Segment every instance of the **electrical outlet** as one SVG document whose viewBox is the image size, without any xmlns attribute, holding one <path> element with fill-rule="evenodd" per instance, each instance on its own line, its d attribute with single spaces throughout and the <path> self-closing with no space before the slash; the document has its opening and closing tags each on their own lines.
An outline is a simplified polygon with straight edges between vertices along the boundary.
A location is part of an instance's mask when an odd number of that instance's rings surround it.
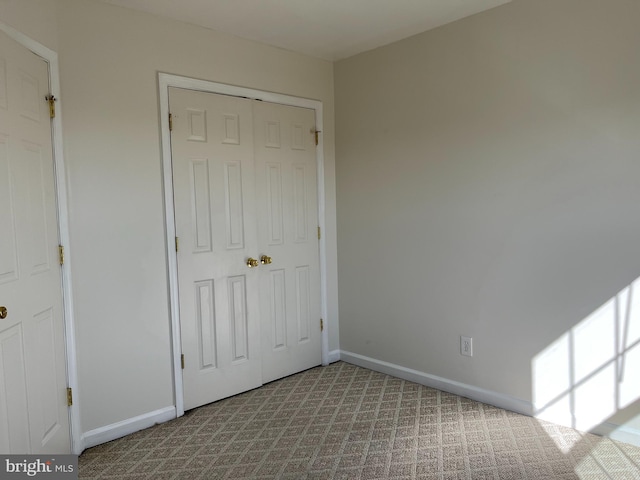
<svg viewBox="0 0 640 480">
<path fill-rule="evenodd" d="M 471 337 L 461 336 L 460 339 L 460 352 L 462 355 L 472 357 L 473 355 L 473 340 Z"/>
</svg>

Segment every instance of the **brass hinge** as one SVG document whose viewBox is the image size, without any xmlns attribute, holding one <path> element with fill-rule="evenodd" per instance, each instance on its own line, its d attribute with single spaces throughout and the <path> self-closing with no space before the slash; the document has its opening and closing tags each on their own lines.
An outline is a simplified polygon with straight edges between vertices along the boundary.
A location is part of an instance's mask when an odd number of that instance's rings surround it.
<svg viewBox="0 0 640 480">
<path fill-rule="evenodd" d="M 67 388 L 67 406 L 69 407 L 73 405 L 73 399 L 72 392 L 72 388 Z"/>
<path fill-rule="evenodd" d="M 55 102 L 58 100 L 52 95 L 50 95 L 45 97 L 48 103 L 49 107 L 50 114 L 50 118 L 54 119 L 56 114 L 55 111 Z"/>
<path fill-rule="evenodd" d="M 181 354 L 181 369 L 185 369 L 185 358 L 184 354 Z"/>
<path fill-rule="evenodd" d="M 317 232 L 318 238 L 320 241 L 321 237 L 321 227 L 319 226 L 317 228 Z"/>
<path fill-rule="evenodd" d="M 317 146 L 319 143 L 319 133 L 323 133 L 320 131 L 314 130 L 315 140 L 315 145 Z"/>
<path fill-rule="evenodd" d="M 321 333 L 324 329 L 323 319 L 320 319 L 320 327 Z"/>
<path fill-rule="evenodd" d="M 59 258 L 59 264 L 62 265 L 64 264 L 64 247 L 61 245 L 60 244 L 58 248 Z"/>
<path fill-rule="evenodd" d="M 169 130 L 172 131 L 173 129 L 173 124 L 172 115 L 173 114 L 169 113 Z"/>
<path fill-rule="evenodd" d="M 179 239 L 176 235 L 175 240 L 175 251 L 178 252 L 179 248 Z"/>
</svg>

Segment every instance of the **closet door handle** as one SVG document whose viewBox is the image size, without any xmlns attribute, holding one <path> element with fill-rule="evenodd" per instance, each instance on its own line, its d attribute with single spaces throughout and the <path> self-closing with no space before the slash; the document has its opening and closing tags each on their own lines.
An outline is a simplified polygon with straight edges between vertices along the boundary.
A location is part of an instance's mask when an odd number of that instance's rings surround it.
<svg viewBox="0 0 640 480">
<path fill-rule="evenodd" d="M 271 257 L 266 255 L 262 255 L 260 259 L 260 263 L 264 265 L 267 265 L 272 263 L 272 259 Z"/>
<path fill-rule="evenodd" d="M 256 259 L 249 257 L 246 262 L 246 265 L 250 268 L 258 267 L 259 265 L 259 263 Z"/>
</svg>

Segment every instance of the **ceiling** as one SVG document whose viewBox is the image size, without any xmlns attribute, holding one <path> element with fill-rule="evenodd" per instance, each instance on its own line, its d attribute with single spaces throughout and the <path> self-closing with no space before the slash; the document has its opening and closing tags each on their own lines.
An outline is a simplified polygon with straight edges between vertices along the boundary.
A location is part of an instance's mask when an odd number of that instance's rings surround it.
<svg viewBox="0 0 640 480">
<path fill-rule="evenodd" d="M 102 0 L 108 3 L 143 11 L 224 32 L 289 50 L 332 61 L 339 60 L 425 31 L 476 13 L 507 3 L 512 0 L 178 0 Z"/>
</svg>

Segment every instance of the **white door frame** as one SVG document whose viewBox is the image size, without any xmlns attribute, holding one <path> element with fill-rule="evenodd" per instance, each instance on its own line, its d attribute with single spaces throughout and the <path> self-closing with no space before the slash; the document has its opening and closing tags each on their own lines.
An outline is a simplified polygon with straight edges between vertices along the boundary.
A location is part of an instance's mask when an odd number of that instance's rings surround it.
<svg viewBox="0 0 640 480">
<path fill-rule="evenodd" d="M 181 363 L 181 347 L 177 266 L 177 255 L 175 249 L 175 239 L 176 235 L 174 215 L 171 143 L 169 128 L 169 101 L 168 88 L 173 87 L 243 97 L 281 104 L 311 109 L 315 111 L 316 130 L 323 132 L 323 107 L 320 101 L 252 89 L 164 73 L 158 73 L 162 148 L 167 255 L 168 265 L 172 343 L 172 350 L 176 412 L 177 417 L 184 415 L 183 382 Z M 318 220 L 321 231 L 325 233 L 325 199 L 323 142 L 319 141 L 316 151 L 318 190 Z M 329 322 L 327 318 L 326 283 L 326 246 L 325 235 L 320 236 L 321 313 L 326 326 Z M 328 327 L 322 331 L 322 365 L 329 364 L 328 339 Z"/>
<path fill-rule="evenodd" d="M 58 225 L 58 233 L 60 245 L 64 246 L 65 261 L 61 268 L 63 304 L 63 317 L 66 355 L 67 386 L 73 389 L 74 395 L 73 405 L 69 409 L 69 415 L 71 450 L 73 454 L 80 454 L 84 448 L 81 441 L 80 415 L 79 411 L 77 370 L 73 308 L 72 281 L 70 262 L 71 255 L 66 180 L 66 173 L 63 154 L 62 120 L 58 58 L 57 53 L 10 26 L 0 21 L 0 30 L 44 60 L 48 65 L 50 94 L 56 98 L 56 114 L 52 121 L 52 137 L 53 157 L 55 176 L 55 191 L 57 203 Z"/>
</svg>

